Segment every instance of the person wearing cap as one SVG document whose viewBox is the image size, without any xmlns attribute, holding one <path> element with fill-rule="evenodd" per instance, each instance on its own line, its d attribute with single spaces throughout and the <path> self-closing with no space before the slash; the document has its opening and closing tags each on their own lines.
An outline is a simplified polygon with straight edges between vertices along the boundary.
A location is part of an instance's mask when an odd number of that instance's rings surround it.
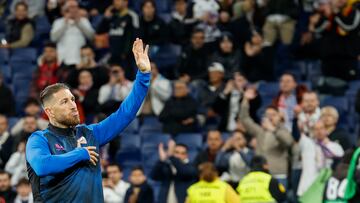
<svg viewBox="0 0 360 203">
<path fill-rule="evenodd" d="M 227 78 L 231 78 L 234 72 L 240 71 L 240 64 L 241 54 L 239 50 L 235 48 L 234 44 L 233 43 L 233 38 L 232 34 L 228 32 L 224 32 L 221 37 L 218 44 L 219 50 L 212 55 L 211 57 L 211 61 L 212 61 L 220 62 L 224 66 L 225 72 L 225 77 Z"/>
<path fill-rule="evenodd" d="M 285 187 L 269 174 L 269 166 L 265 158 L 261 156 L 254 156 L 250 164 L 251 168 L 251 172 L 246 175 L 240 182 L 237 188 L 237 192 L 239 193 L 241 203 L 252 203 L 257 202 L 272 203 L 281 202 L 286 199 Z"/>
<path fill-rule="evenodd" d="M 211 108 L 211 107 L 215 101 L 216 97 L 224 90 L 225 86 L 224 78 L 225 74 L 225 70 L 223 65 L 221 63 L 217 62 L 213 62 L 208 68 L 208 82 L 199 82 L 197 85 L 199 91 L 198 96 L 198 100 L 201 106 L 201 108 L 200 112 L 206 114 L 207 119 L 208 118 L 216 116 Z"/>
</svg>

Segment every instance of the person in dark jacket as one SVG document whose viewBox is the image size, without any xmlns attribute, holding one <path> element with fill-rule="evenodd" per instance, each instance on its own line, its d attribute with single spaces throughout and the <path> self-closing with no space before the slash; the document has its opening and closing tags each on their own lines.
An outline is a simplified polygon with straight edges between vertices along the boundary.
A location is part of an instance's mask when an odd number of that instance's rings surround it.
<svg viewBox="0 0 360 203">
<path fill-rule="evenodd" d="M 167 40 L 168 34 L 167 30 L 168 30 L 166 25 L 164 21 L 158 16 L 156 14 L 156 6 L 154 0 L 144 0 L 142 3 L 141 7 L 142 11 L 142 15 L 140 18 L 140 24 L 139 33 L 140 37 L 144 40 L 145 43 L 152 45 L 160 45 L 164 44 Z"/>
<path fill-rule="evenodd" d="M 0 114 L 3 114 L 7 116 L 14 116 L 15 114 L 15 103 L 12 92 L 11 91 L 7 86 L 5 86 L 2 73 L 0 72 L 0 110 Z"/>
<path fill-rule="evenodd" d="M 132 42 L 135 37 L 137 31 L 136 31 L 139 27 L 139 19 L 137 14 L 128 8 L 128 0 L 114 0 L 112 5 L 106 9 L 103 20 L 100 23 L 97 29 L 97 34 L 109 33 L 109 40 L 111 57 L 110 62 L 115 63 L 121 64 L 125 62 L 129 59 L 131 59 L 131 55 L 130 55 L 132 47 Z"/>
<path fill-rule="evenodd" d="M 6 43 L 0 45 L 0 47 L 9 48 L 19 48 L 28 47 L 33 39 L 34 37 L 34 27 L 32 21 L 29 19 L 28 14 L 28 6 L 25 2 L 20 2 L 16 4 L 15 9 L 15 18 L 9 20 L 7 25 L 6 32 Z"/>
<path fill-rule="evenodd" d="M 209 130 L 207 134 L 207 145 L 206 149 L 203 150 L 198 153 L 193 162 L 194 165 L 197 169 L 201 163 L 210 162 L 214 163 L 217 155 L 220 150 L 223 143 L 221 132 L 217 130 Z"/>
<path fill-rule="evenodd" d="M 16 193 L 13 189 L 12 189 L 10 180 L 11 178 L 9 173 L 2 170 L 0 170 L 0 201 L 3 202 L 14 202 L 15 199 L 17 194 Z"/>
<path fill-rule="evenodd" d="M 140 166 L 134 166 L 136 167 L 132 168 L 131 173 L 129 178 L 131 185 L 129 189 L 127 191 L 125 197 L 124 203 L 153 203 L 154 201 L 154 197 L 153 190 L 149 184 L 147 183 L 143 168 Z"/>
<path fill-rule="evenodd" d="M 177 203 L 185 202 L 186 195 L 186 191 L 189 186 L 196 181 L 197 177 L 197 171 L 195 167 L 189 162 L 188 153 L 188 149 L 186 145 L 180 144 L 176 144 L 174 141 L 170 140 L 168 144 L 168 150 L 169 151 L 165 152 L 164 147 L 162 143 L 160 143 L 159 148 L 159 158 L 160 160 L 156 163 L 151 172 L 151 178 L 156 181 L 161 181 L 161 186 L 160 193 L 158 198 L 159 202 L 179 202 Z"/>
<path fill-rule="evenodd" d="M 188 95 L 188 88 L 185 82 L 180 81 L 176 81 L 174 85 L 174 96 L 169 99 L 166 103 L 162 111 L 159 116 L 160 121 L 164 124 L 163 129 L 164 132 L 173 134 L 189 132 L 196 132 L 196 117 L 198 106 L 196 102 L 192 97 Z"/>
<path fill-rule="evenodd" d="M 6 117 L 6 116 L 0 114 L 0 138 L 1 142 L 0 147 L 0 168 L 3 169 L 4 169 L 5 165 L 9 159 L 13 151 L 14 141 L 13 143 L 13 138 L 8 131 L 8 121 Z"/>
<path fill-rule="evenodd" d="M 208 63 L 208 50 L 204 46 L 205 40 L 205 34 L 203 30 L 199 29 L 195 29 L 192 33 L 191 38 L 191 45 L 185 48 L 180 57 L 180 60 L 178 68 L 178 73 L 180 77 L 187 78 L 187 80 L 205 79 L 207 75 L 206 71 Z"/>
</svg>

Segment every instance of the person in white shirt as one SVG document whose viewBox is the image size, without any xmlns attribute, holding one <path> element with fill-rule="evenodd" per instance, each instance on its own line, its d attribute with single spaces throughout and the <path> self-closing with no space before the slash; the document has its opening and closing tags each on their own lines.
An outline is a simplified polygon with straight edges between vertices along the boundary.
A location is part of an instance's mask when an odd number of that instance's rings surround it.
<svg viewBox="0 0 360 203">
<path fill-rule="evenodd" d="M 5 166 L 5 171 L 11 174 L 11 184 L 12 186 L 16 186 L 19 182 L 22 179 L 27 177 L 27 171 L 25 153 L 25 140 L 21 140 L 23 141 L 20 141 L 17 147 L 17 151 L 13 153 L 8 161 Z"/>
<path fill-rule="evenodd" d="M 218 13 L 220 9 L 220 7 L 219 3 L 215 0 L 194 0 L 193 3 L 194 3 L 192 8 L 193 10 L 193 14 L 194 18 L 198 19 L 202 19 L 210 13 Z"/>
<path fill-rule="evenodd" d="M 300 196 L 308 189 L 316 178 L 322 168 L 332 168 L 335 159 L 340 159 L 344 155 L 344 151 L 340 144 L 336 142 L 331 141 L 328 137 L 328 133 L 322 120 L 318 120 L 314 125 L 312 130 L 313 138 L 310 137 L 303 133 L 302 134 L 299 143 L 301 149 L 302 167 L 302 172 L 299 185 L 297 192 L 297 195 Z"/>
<path fill-rule="evenodd" d="M 14 203 L 33 203 L 33 196 L 31 186 L 28 180 L 24 178 L 20 179 L 18 184 L 16 186 L 17 195 L 14 201 Z"/>
<path fill-rule="evenodd" d="M 39 16 L 43 16 L 44 14 L 45 9 L 45 5 L 46 1 L 44 0 L 13 0 L 8 2 L 11 2 L 10 8 L 11 14 L 13 14 L 14 16 L 16 5 L 17 3 L 21 2 L 25 2 L 28 6 L 28 14 L 30 18 L 38 17 Z"/>
<path fill-rule="evenodd" d="M 80 63 L 80 48 L 86 44 L 86 39 L 91 40 L 94 35 L 94 31 L 88 19 L 80 16 L 79 7 L 77 1 L 73 0 L 68 0 L 64 6 L 63 9 L 64 16 L 54 21 L 50 34 L 51 40 L 57 43 L 58 53 L 58 59 L 66 65 L 72 65 Z"/>
<path fill-rule="evenodd" d="M 107 166 L 106 171 L 108 178 L 104 185 L 104 199 L 105 203 L 123 203 L 125 198 L 126 192 L 130 186 L 130 184 L 122 180 L 123 174 L 121 169 L 119 165 L 115 164 L 111 164 Z"/>
<path fill-rule="evenodd" d="M 298 125 L 300 129 L 300 131 L 306 134 L 307 134 L 311 133 L 311 129 L 320 118 L 321 114 L 321 112 L 319 106 L 320 103 L 317 94 L 314 92 L 305 92 L 303 96 L 301 108 L 302 108 L 302 112 L 298 115 Z"/>
<path fill-rule="evenodd" d="M 99 91 L 98 101 L 100 105 L 101 105 L 109 101 L 113 101 L 120 102 L 124 100 L 131 90 L 133 85 L 133 82 L 128 80 L 125 75 L 125 72 L 123 68 L 119 65 L 112 65 L 110 71 L 110 78 L 109 83 L 102 86 L 101 87 Z"/>
</svg>

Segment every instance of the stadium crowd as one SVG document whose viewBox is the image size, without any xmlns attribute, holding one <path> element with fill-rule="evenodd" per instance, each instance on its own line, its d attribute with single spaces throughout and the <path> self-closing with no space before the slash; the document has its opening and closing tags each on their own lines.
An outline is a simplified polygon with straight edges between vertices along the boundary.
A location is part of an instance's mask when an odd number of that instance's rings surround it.
<svg viewBox="0 0 360 203">
<path fill-rule="evenodd" d="M 312 203 L 303 199 L 320 192 L 314 188 L 327 171 L 334 171 L 327 178 L 320 193 L 324 201 L 348 198 L 349 202 L 360 202 L 360 169 L 352 170 L 356 193 L 346 196 L 344 183 L 351 168 L 351 158 L 358 145 L 360 102 L 359 62 L 360 46 L 360 6 L 357 0 L 98 0 L 0 0 L 0 202 L 33 203 L 25 158 L 25 142 L 33 131 L 47 129 L 48 121 L 38 101 L 39 93 L 48 85 L 60 82 L 68 84 L 75 96 L 82 123 L 89 124 L 100 121 L 115 111 L 132 89 L 136 68 L 131 51 L 133 40 L 138 37 L 151 46 L 149 51 L 152 69 L 151 83 L 148 94 L 136 118 L 118 138 L 101 149 L 104 197 L 106 203 L 197 202 L 259 202 Z M 216 191 L 203 189 L 216 187 Z"/>
</svg>

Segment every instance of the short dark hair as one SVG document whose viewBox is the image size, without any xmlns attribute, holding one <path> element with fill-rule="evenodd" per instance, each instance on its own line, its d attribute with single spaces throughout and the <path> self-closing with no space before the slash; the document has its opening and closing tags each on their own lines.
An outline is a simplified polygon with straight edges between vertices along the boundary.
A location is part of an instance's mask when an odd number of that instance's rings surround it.
<svg viewBox="0 0 360 203">
<path fill-rule="evenodd" d="M 252 171 L 264 171 L 264 165 L 267 164 L 267 160 L 262 156 L 258 155 L 255 155 L 252 159 L 250 165 Z"/>
<path fill-rule="evenodd" d="M 157 10 L 156 3 L 154 0 L 144 0 L 141 4 L 141 8 L 140 6 L 141 10 L 145 5 L 146 3 L 150 3 L 155 9 L 155 12 Z"/>
<path fill-rule="evenodd" d="M 21 186 L 22 185 L 30 186 L 28 185 L 30 185 L 29 181 L 25 178 L 21 178 L 18 182 L 16 186 L 17 187 Z"/>
<path fill-rule="evenodd" d="M 21 1 L 15 4 L 15 11 L 19 6 L 23 6 L 27 9 L 25 10 L 28 10 L 28 4 L 26 2 L 22 1 Z"/>
<path fill-rule="evenodd" d="M 52 48 L 56 49 L 57 47 L 56 43 L 49 41 L 48 41 L 44 43 L 44 48 Z"/>
<path fill-rule="evenodd" d="M 55 84 L 47 86 L 42 92 L 41 90 L 40 97 L 40 101 L 42 106 L 44 106 L 44 103 L 48 101 L 53 95 L 53 94 L 58 92 L 59 91 L 63 89 L 67 89 L 70 90 L 69 86 L 63 83 L 55 83 Z"/>
<path fill-rule="evenodd" d="M 106 167 L 117 167 L 120 172 L 122 172 L 122 169 L 120 165 L 116 163 L 111 163 Z"/>
<path fill-rule="evenodd" d="M 178 143 L 177 142 L 176 147 L 184 147 L 186 150 L 187 152 L 188 150 L 189 149 L 187 145 L 183 143 Z"/>
<path fill-rule="evenodd" d="M 275 105 L 268 105 L 266 108 L 266 110 L 271 109 L 276 110 L 274 111 L 279 112 L 278 106 L 277 108 Z"/>
<path fill-rule="evenodd" d="M 297 79 L 295 75 L 296 74 L 294 74 L 290 72 L 286 72 L 282 74 L 281 77 L 287 75 L 292 77 L 295 82 L 297 81 Z"/>
<path fill-rule="evenodd" d="M 93 47 L 91 45 L 87 44 L 83 46 L 82 45 L 81 50 L 84 49 L 92 49 L 90 50 L 94 51 Z"/>
<path fill-rule="evenodd" d="M 201 33 L 205 34 L 205 31 L 203 29 L 195 27 L 192 31 L 191 36 L 192 36 L 197 33 L 201 32 Z"/>
<path fill-rule="evenodd" d="M 141 165 L 135 165 L 137 166 L 132 167 L 131 172 L 137 171 L 138 170 L 142 172 L 143 173 L 144 173 L 144 169 L 143 168 Z"/>
<path fill-rule="evenodd" d="M 37 99 L 33 98 L 28 98 L 26 102 L 24 103 L 24 107 L 26 107 L 30 105 L 34 105 L 39 106 L 40 105 Z"/>
</svg>

